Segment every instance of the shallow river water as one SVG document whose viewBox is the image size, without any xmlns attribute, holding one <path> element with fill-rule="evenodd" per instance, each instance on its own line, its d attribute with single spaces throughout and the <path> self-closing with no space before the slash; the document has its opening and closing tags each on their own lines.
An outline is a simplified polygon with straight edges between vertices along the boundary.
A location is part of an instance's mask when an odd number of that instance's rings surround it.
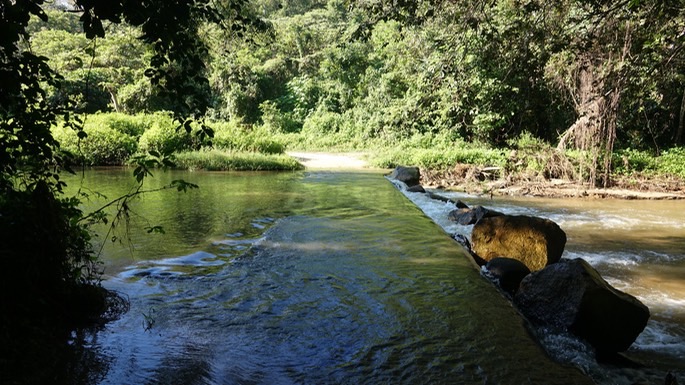
<svg viewBox="0 0 685 385">
<path fill-rule="evenodd" d="M 682 202 L 595 201 L 508 199 L 486 200 L 454 193 L 442 193 L 472 204 L 481 204 L 508 213 L 537 215 L 555 220 L 569 236 L 565 258 L 586 258 L 615 286 L 640 298 L 653 311 L 649 326 L 626 355 L 643 366 L 632 368 L 595 364 L 590 350 L 574 339 L 529 329 L 504 297 L 481 274 L 449 234 L 471 230 L 448 222 L 445 216 L 453 207 L 418 194 L 401 192 L 379 172 L 341 172 L 312 171 L 292 173 L 160 173 L 150 182 L 161 185 L 179 177 L 202 187 L 187 193 L 167 191 L 151 194 L 132 204 L 129 233 L 99 229 L 106 278 L 102 285 L 128 296 L 132 309 L 118 320 L 83 338 L 98 371 L 87 376 L 93 384 L 502 384 L 661 383 L 670 369 L 685 380 L 685 275 L 685 227 Z M 85 173 L 85 184 L 112 198 L 124 193 L 132 180 L 130 170 L 102 170 Z M 146 234 L 144 227 L 162 225 L 166 234 Z M 93 196 L 86 209 L 96 208 L 102 201 Z"/>
</svg>

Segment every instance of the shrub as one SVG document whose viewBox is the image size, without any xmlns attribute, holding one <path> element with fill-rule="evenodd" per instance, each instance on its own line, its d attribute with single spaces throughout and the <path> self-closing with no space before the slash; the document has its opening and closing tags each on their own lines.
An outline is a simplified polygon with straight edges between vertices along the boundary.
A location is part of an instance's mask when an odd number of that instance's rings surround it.
<svg viewBox="0 0 685 385">
<path fill-rule="evenodd" d="M 517 138 L 506 141 L 508 145 L 516 150 L 509 154 L 507 166 L 507 172 L 523 178 L 537 178 L 552 179 L 577 180 L 577 173 L 576 169 L 578 164 L 568 152 L 564 152 L 553 147 L 547 142 L 527 132 L 523 132 Z"/>
<path fill-rule="evenodd" d="M 287 148 L 292 149 L 298 149 L 310 151 L 343 151 L 363 149 L 366 150 L 373 148 L 378 140 L 367 136 L 359 127 L 352 114 L 348 112 L 340 114 L 323 109 L 319 109 L 308 116 L 302 130 L 296 133 L 276 133 L 275 137 L 279 141 L 286 144 Z"/>
<path fill-rule="evenodd" d="M 117 165 L 124 164 L 129 157 L 137 151 L 137 140 L 131 136 L 113 129 L 108 126 L 91 123 L 87 123 L 84 130 L 88 137 L 80 140 L 74 130 L 61 126 L 53 127 L 52 132 L 56 140 L 59 142 L 62 149 L 76 155 L 81 162 L 86 165 Z"/>
<path fill-rule="evenodd" d="M 190 149 L 193 144 L 193 137 L 177 124 L 173 120 L 170 116 L 164 116 L 158 115 L 149 129 L 142 134 L 139 140 L 139 150 L 143 152 L 155 151 L 161 153 L 167 153 L 179 152 Z"/>
<path fill-rule="evenodd" d="M 325 109 L 318 109 L 305 118 L 302 129 L 302 134 L 306 136 L 315 136 L 330 135 L 339 131 L 342 125 L 342 118 L 341 114 L 324 110 Z"/>
<path fill-rule="evenodd" d="M 264 128 L 253 128 L 253 126 L 244 126 L 237 122 L 234 121 L 225 123 L 213 123 L 209 125 L 216 131 L 212 142 L 215 148 L 231 151 L 256 152 L 268 154 L 281 154 L 285 152 L 285 145 L 280 141 L 273 138 L 273 134 L 268 130 Z"/>
<path fill-rule="evenodd" d="M 629 174 L 635 171 L 640 172 L 656 170 L 657 163 L 653 155 L 648 152 L 634 149 L 623 149 L 613 153 L 612 164 L 616 173 L 625 174 Z"/>
<path fill-rule="evenodd" d="M 138 138 L 147 130 L 149 129 L 156 120 L 165 121 L 168 117 L 167 113 L 159 113 L 152 114 L 145 114 L 129 115 L 122 113 L 116 113 L 96 114 L 88 119 L 100 119 L 104 125 L 108 126 L 115 130 L 125 133 L 133 137 Z"/>
<path fill-rule="evenodd" d="M 301 126 L 301 122 L 298 122 L 293 113 L 280 111 L 277 105 L 272 101 L 268 100 L 260 104 L 261 116 L 262 121 L 265 128 L 273 132 L 296 132 L 300 130 Z"/>
<path fill-rule="evenodd" d="M 514 139 L 508 140 L 507 143 L 510 147 L 515 148 L 519 150 L 537 151 L 540 149 L 545 149 L 550 148 L 550 144 L 545 141 L 532 135 L 532 133 L 524 132 Z"/>
<path fill-rule="evenodd" d="M 670 149 L 666 151 L 658 158 L 657 163 L 657 169 L 661 172 L 678 176 L 685 178 L 685 147 L 676 147 Z"/>
</svg>

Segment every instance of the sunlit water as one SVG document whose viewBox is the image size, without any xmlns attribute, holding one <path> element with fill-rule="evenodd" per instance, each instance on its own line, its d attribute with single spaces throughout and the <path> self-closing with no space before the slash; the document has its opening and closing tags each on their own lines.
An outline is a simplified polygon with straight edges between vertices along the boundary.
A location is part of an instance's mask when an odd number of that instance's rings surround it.
<svg viewBox="0 0 685 385">
<path fill-rule="evenodd" d="M 107 286 L 129 297 L 132 309 L 120 319 L 85 338 L 98 371 L 88 375 L 92 383 L 107 384 L 505 384 L 564 384 L 589 383 L 588 374 L 598 383 L 660 383 L 669 369 L 683 370 L 684 318 L 682 307 L 685 230 L 679 210 L 685 207 L 681 202 L 634 202 L 548 200 L 486 200 L 450 193 L 470 204 L 480 204 L 508 213 L 538 215 L 557 221 L 569 236 L 565 258 L 583 257 L 597 267 L 612 284 L 640 298 L 652 309 L 652 321 L 628 354 L 647 366 L 635 370 L 594 364 L 592 353 L 583 344 L 565 336 L 538 334 L 546 349 L 540 347 L 509 302 L 483 277 L 448 234 L 471 230 L 446 221 L 446 215 L 453 207 L 417 194 L 400 192 L 378 172 L 356 173 L 318 171 L 291 173 L 173 173 L 157 175 L 151 182 L 159 185 L 181 177 L 202 187 L 185 194 L 169 191 L 151 194 L 132 204 L 135 213 L 130 219 L 130 233 L 100 229 Z M 131 186 L 130 170 L 87 172 L 85 184 L 114 198 Z M 166 234 L 145 234 L 144 227 L 162 225 Z M 95 199 L 87 205 L 91 209 L 101 203 Z"/>
</svg>

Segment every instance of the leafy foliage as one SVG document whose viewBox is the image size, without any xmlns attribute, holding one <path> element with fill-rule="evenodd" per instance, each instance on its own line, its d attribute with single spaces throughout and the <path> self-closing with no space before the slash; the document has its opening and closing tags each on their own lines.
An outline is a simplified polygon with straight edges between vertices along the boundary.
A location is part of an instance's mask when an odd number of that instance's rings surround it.
<svg viewBox="0 0 685 385">
<path fill-rule="evenodd" d="M 60 143 L 61 150 L 65 151 L 75 156 L 75 160 L 77 164 L 89 166 L 96 165 L 117 165 L 124 164 L 127 159 L 137 151 L 138 144 L 137 139 L 129 135 L 113 129 L 107 126 L 102 126 L 88 125 L 83 131 L 87 136 L 83 139 L 78 137 L 77 133 L 73 129 L 62 126 L 58 126 L 52 130 L 53 137 Z"/>
<path fill-rule="evenodd" d="M 650 6 L 644 2 L 590 3 L 571 0 L 551 4 L 535 0 L 520 2 L 497 1 L 487 6 L 482 1 L 448 2 L 399 1 L 388 4 L 359 0 L 348 4 L 340 0 L 277 3 L 269 0 L 251 2 L 221 3 L 213 11 L 185 14 L 178 20 L 213 15 L 239 25 L 230 31 L 206 24 L 194 31 L 175 31 L 172 37 L 183 42 L 187 54 L 194 52 L 209 59 L 207 65 L 159 53 L 170 47 L 152 44 L 156 32 L 143 22 L 150 10 L 132 6 L 131 27 L 117 27 L 92 50 L 86 43 L 85 50 L 96 55 L 64 54 L 73 50 L 49 48 L 54 44 L 82 46 L 71 42 L 85 37 L 74 34 L 73 21 L 65 22 L 63 16 L 55 17 L 54 27 L 76 38 L 50 39 L 55 30 L 34 28 L 33 47 L 61 64 L 70 94 L 84 87 L 86 74 L 101 91 L 76 100 L 81 108 L 118 110 L 130 113 L 165 110 L 258 126 L 277 133 L 302 133 L 301 145 L 308 143 L 378 139 L 390 145 L 419 134 L 453 132 L 463 140 L 502 147 L 526 132 L 553 145 L 559 140 L 566 146 L 574 135 L 583 136 L 578 125 L 597 132 L 604 142 L 585 143 L 596 148 L 584 167 L 597 169 L 595 175 L 610 169 L 612 157 L 603 153 L 614 147 L 659 151 L 682 139 L 683 62 L 682 8 L 666 3 Z M 186 87 L 183 92 L 160 93 L 145 80 L 145 73 L 157 84 L 163 84 L 186 70 L 181 66 L 192 66 L 198 77 L 185 77 L 186 85 L 174 80 L 173 87 Z M 609 119 L 594 119 L 589 104 L 582 101 L 601 100 L 603 114 Z M 583 67 L 596 80 L 582 91 L 579 79 Z M 162 72 L 144 70 L 148 59 L 166 69 Z M 92 29 L 97 27 L 96 19 L 110 20 L 105 10 L 101 17 L 94 7 Z M 578 123 L 605 121 L 605 127 Z M 580 138 L 572 145 L 586 152 Z M 330 134 L 336 139 L 326 140 L 317 136 Z M 255 22 L 257 16 L 267 19 L 267 23 Z M 171 29 L 164 22 L 157 27 Z M 315 128 L 319 122 L 328 128 Z"/>
<path fill-rule="evenodd" d="M 658 159 L 657 164 L 658 164 L 657 169 L 662 172 L 678 176 L 685 179 L 685 147 L 678 147 L 676 148 L 672 148 L 662 154 Z"/>
<path fill-rule="evenodd" d="M 3 381 L 37 383 L 62 382 L 51 370 L 59 354 L 56 346 L 65 344 L 73 328 L 100 315 L 107 309 L 111 296 L 96 286 L 99 278 L 96 255 L 90 246 L 89 221 L 106 219 L 101 210 L 86 216 L 78 209 L 79 197 L 65 198 L 60 195 L 64 186 L 59 173 L 68 169 L 69 163 L 50 130 L 60 119 L 60 130 L 73 130 L 82 145 L 89 134 L 74 113 L 107 109 L 106 95 L 110 96 L 114 105 L 118 104 L 115 91 L 121 83 L 139 75 L 139 68 L 117 73 L 116 68 L 138 54 L 135 36 L 130 41 L 132 50 L 117 49 L 98 59 L 93 50 L 100 38 L 104 38 L 107 21 L 117 24 L 126 21 L 140 31 L 140 40 L 150 46 L 149 67 L 142 72 L 149 78 L 157 96 L 173 104 L 175 117 L 182 123 L 181 128 L 191 132 L 192 122 L 187 117 L 202 118 L 211 102 L 205 64 L 207 49 L 199 35 L 199 28 L 207 21 L 239 32 L 258 22 L 243 12 L 246 1 L 219 2 L 196 0 L 138 2 L 128 1 L 75 0 L 74 6 L 88 41 L 72 36 L 75 26 L 69 17 L 58 18 L 53 26 L 68 29 L 67 33 L 46 29 L 31 22 L 32 17 L 46 23 L 50 20 L 44 0 L 4 1 L 0 2 L 0 154 L 0 228 L 2 234 L 0 259 L 2 315 L 0 319 L 0 343 L 3 347 L 0 365 Z M 90 130 L 93 149 L 104 150 L 99 156 L 107 162 L 122 155 L 108 154 L 115 150 L 101 148 L 105 143 L 118 142 L 121 147 L 128 148 L 134 141 L 131 135 L 114 130 L 98 127 Z M 147 157 L 137 158 L 136 178 L 139 184 L 134 192 L 119 200 L 117 219 L 126 212 L 127 200 L 142 192 L 142 182 L 152 166 L 169 166 L 168 157 L 157 153 L 152 160 Z M 200 122 L 197 128 L 201 141 L 211 134 L 211 129 Z M 189 188 L 188 184 L 176 183 L 173 187 L 182 190 Z M 223 20 L 218 7 L 232 15 Z M 103 63 L 100 68 L 97 60 L 122 59 Z M 55 56 L 54 63 L 45 55 Z M 32 338 L 27 344 L 25 336 Z"/>
<path fill-rule="evenodd" d="M 281 142 L 274 138 L 272 132 L 262 128 L 257 129 L 247 126 L 239 124 L 223 123 L 213 123 L 212 125 L 215 129 L 215 135 L 213 139 L 213 146 L 218 149 L 231 151 L 246 152 L 252 152 L 268 154 L 282 154 L 285 150 L 285 145 Z"/>
<path fill-rule="evenodd" d="M 171 116 L 167 116 L 160 119 L 156 119 L 152 124 L 141 136 L 139 142 L 139 150 L 143 152 L 156 152 L 168 154 L 189 149 L 193 146 L 194 137 L 184 129 L 180 129 L 178 125 L 173 120 Z"/>
</svg>

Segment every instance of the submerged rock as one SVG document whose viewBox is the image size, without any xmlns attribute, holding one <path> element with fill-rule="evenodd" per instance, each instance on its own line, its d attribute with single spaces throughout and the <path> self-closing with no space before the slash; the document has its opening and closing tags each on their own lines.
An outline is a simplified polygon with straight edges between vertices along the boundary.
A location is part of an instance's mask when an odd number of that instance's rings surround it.
<svg viewBox="0 0 685 385">
<path fill-rule="evenodd" d="M 420 178 L 420 172 L 418 167 L 411 167 L 397 166 L 392 172 L 389 176 L 390 179 L 394 179 L 400 181 L 404 183 L 409 187 L 415 186 L 419 184 Z"/>
<path fill-rule="evenodd" d="M 620 352 L 628 349 L 645 327 L 650 315 L 648 308 L 636 298 L 614 288 L 605 281 L 595 269 L 582 259 L 562 261 L 526 276 L 522 281 L 518 291 L 514 297 L 514 303 L 524 316 L 534 325 L 559 330 L 567 330 L 584 339 L 601 352 Z"/>
<path fill-rule="evenodd" d="M 407 188 L 408 193 L 409 192 L 424 193 L 426 192 L 424 188 L 420 184 L 416 184 L 418 185 L 411 186 Z"/>
<path fill-rule="evenodd" d="M 537 271 L 560 260 L 566 241 L 566 234 L 557 224 L 550 220 L 542 218 L 527 216 L 518 216 L 501 215 L 490 217 L 484 217 L 477 222 L 472 231 L 471 242 L 474 252 L 487 261 L 500 257 L 513 258 L 522 262 L 532 271 Z"/>
<path fill-rule="evenodd" d="M 443 196 L 432 192 L 426 192 L 427 196 L 431 199 L 441 201 L 446 203 L 450 203 L 454 204 L 457 208 L 461 209 L 465 208 L 468 209 L 468 206 L 463 202 L 462 201 L 457 199 L 457 200 L 446 197 Z"/>
<path fill-rule="evenodd" d="M 483 218 L 486 218 L 505 215 L 501 213 L 487 208 L 479 205 L 472 208 L 465 207 L 463 208 L 459 208 L 448 213 L 448 220 L 458 223 L 462 225 L 471 225 L 475 224 Z"/>
<path fill-rule="evenodd" d="M 511 295 L 513 295 L 518 291 L 520 283 L 527 275 L 531 273 L 530 269 L 524 264 L 516 259 L 506 258 L 494 258 L 488 262 L 484 267 L 485 275 L 493 280 L 502 290 Z"/>
</svg>

